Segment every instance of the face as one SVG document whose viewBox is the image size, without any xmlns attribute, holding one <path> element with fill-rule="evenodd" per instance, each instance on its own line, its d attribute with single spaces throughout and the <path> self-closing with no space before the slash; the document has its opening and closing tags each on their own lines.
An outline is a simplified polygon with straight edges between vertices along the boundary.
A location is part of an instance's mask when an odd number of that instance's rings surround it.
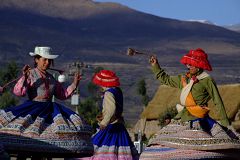
<svg viewBox="0 0 240 160">
<path fill-rule="evenodd" d="M 186 65 L 189 70 L 190 74 L 194 75 L 195 74 L 199 71 L 199 68 L 198 68 L 194 66 L 190 66 L 192 65 L 188 64 Z"/>
<path fill-rule="evenodd" d="M 37 59 L 35 59 L 35 63 L 36 62 L 38 69 L 39 69 L 43 71 L 45 71 L 50 67 L 52 60 L 42 57 L 41 57 Z"/>
</svg>

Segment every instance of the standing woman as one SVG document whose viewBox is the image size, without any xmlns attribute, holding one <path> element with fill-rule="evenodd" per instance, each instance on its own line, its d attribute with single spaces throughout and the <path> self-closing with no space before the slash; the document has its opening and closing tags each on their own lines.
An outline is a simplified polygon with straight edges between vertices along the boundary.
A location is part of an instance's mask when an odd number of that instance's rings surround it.
<svg viewBox="0 0 240 160">
<path fill-rule="evenodd" d="M 14 94 L 21 97 L 27 94 L 29 99 L 22 104 L 17 106 L 10 107 L 4 110 L 0 110 L 0 140 L 4 145 L 6 150 L 22 152 L 31 152 L 45 154 L 51 154 L 55 153 L 62 154 L 87 153 L 87 154 L 92 152 L 92 146 L 90 142 L 91 134 L 91 129 L 82 119 L 79 115 L 66 107 L 58 103 L 52 101 L 53 96 L 61 100 L 69 99 L 77 87 L 81 78 L 78 72 L 75 74 L 74 79 L 71 85 L 65 88 L 47 71 L 52 64 L 54 59 L 58 57 L 58 55 L 53 55 L 50 47 L 35 47 L 34 53 L 30 52 L 29 54 L 34 58 L 35 68 L 30 68 L 29 64 L 23 67 L 23 74 L 14 87 Z"/>
<path fill-rule="evenodd" d="M 122 116 L 123 108 L 123 95 L 121 90 L 119 87 L 120 83 L 118 78 L 115 73 L 109 70 L 101 70 L 100 72 L 95 74 L 93 78 L 93 83 L 101 87 L 103 91 L 102 104 L 102 113 L 97 117 L 99 124 L 100 131 L 99 129 L 92 139 L 94 147 L 94 155 L 89 159 L 98 160 L 129 160 L 138 159 L 138 155 L 136 150 L 124 125 L 124 121 Z"/>
</svg>

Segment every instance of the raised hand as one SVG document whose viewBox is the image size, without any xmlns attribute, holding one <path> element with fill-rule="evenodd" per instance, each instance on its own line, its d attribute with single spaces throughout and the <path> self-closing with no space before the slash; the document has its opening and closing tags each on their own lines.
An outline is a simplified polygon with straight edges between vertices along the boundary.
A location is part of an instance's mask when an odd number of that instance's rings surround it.
<svg viewBox="0 0 240 160">
<path fill-rule="evenodd" d="M 29 76 L 31 68 L 29 65 L 25 65 L 22 70 L 22 74 L 27 78 Z"/>
<path fill-rule="evenodd" d="M 99 126 L 100 130 L 104 130 L 106 127 L 107 126 L 103 125 L 100 124 Z"/>
<path fill-rule="evenodd" d="M 149 59 L 149 61 L 152 66 L 156 64 L 158 64 L 158 60 L 156 56 L 155 55 L 151 55 Z"/>
<path fill-rule="evenodd" d="M 74 76 L 74 78 L 73 83 L 77 86 L 78 86 L 80 81 L 82 77 L 80 73 L 78 72 L 76 72 Z"/>
</svg>

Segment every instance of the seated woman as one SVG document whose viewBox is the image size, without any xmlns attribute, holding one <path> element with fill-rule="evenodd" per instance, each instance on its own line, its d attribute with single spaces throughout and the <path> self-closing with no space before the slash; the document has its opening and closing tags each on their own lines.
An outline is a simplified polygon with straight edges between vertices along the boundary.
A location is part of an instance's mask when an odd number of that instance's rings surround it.
<svg viewBox="0 0 240 160">
<path fill-rule="evenodd" d="M 23 69 L 23 74 L 14 87 L 14 94 L 18 96 L 25 96 L 27 93 L 29 99 L 22 104 L 17 106 L 10 107 L 4 110 L 0 110 L 0 142 L 2 142 L 7 151 L 13 151 L 19 153 L 27 153 L 31 152 L 45 154 L 52 154 L 57 153 L 58 155 L 63 154 L 83 154 L 90 155 L 93 151 L 93 147 L 91 143 L 91 127 L 85 123 L 81 117 L 70 109 L 58 103 L 52 101 L 53 96 L 61 100 L 69 99 L 77 87 L 81 78 L 78 72 L 76 73 L 72 84 L 67 88 L 65 88 L 47 71 L 53 63 L 53 59 L 57 58 L 59 55 L 53 55 L 50 47 L 35 47 L 34 53 L 30 52 L 30 56 L 34 57 L 35 68 L 31 69 L 29 65 L 25 65 Z"/>
<path fill-rule="evenodd" d="M 182 57 L 181 62 L 188 68 L 188 72 L 186 74 L 175 76 L 170 76 L 160 67 L 157 59 L 155 56 L 151 56 L 150 61 L 154 73 L 156 77 L 162 84 L 181 89 L 180 100 L 181 103 L 176 106 L 178 113 L 176 117 L 166 126 L 161 129 L 149 142 L 148 146 L 141 156 L 141 159 L 147 159 L 147 157 L 156 155 L 158 158 L 167 159 L 167 157 L 176 158 L 186 158 L 193 159 L 198 157 L 206 158 L 221 157 L 222 155 L 215 152 L 206 152 L 203 150 L 212 151 L 210 150 L 229 149 L 240 149 L 240 142 L 237 134 L 228 129 L 229 121 L 221 98 L 215 82 L 205 70 L 211 71 L 212 68 L 207 58 L 207 54 L 202 49 L 198 48 L 198 49 L 189 51 L 186 55 Z M 211 98 L 216 106 L 218 107 L 220 123 L 210 117 L 208 114 L 210 110 L 208 103 Z"/>
</svg>

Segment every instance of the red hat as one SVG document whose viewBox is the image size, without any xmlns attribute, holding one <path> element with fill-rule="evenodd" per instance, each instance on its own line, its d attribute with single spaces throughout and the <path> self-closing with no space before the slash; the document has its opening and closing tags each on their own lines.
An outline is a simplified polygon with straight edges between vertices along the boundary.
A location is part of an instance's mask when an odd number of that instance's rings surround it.
<svg viewBox="0 0 240 160">
<path fill-rule="evenodd" d="M 120 85 L 119 79 L 113 71 L 109 70 L 101 70 L 101 71 L 95 74 L 92 81 L 97 85 L 104 87 L 116 87 Z"/>
<path fill-rule="evenodd" d="M 208 60 L 208 56 L 205 52 L 205 51 L 200 48 L 199 48 L 195 50 L 190 50 L 186 55 L 181 58 L 180 62 L 185 65 L 188 64 L 205 70 L 212 71 L 212 68 Z"/>
</svg>

